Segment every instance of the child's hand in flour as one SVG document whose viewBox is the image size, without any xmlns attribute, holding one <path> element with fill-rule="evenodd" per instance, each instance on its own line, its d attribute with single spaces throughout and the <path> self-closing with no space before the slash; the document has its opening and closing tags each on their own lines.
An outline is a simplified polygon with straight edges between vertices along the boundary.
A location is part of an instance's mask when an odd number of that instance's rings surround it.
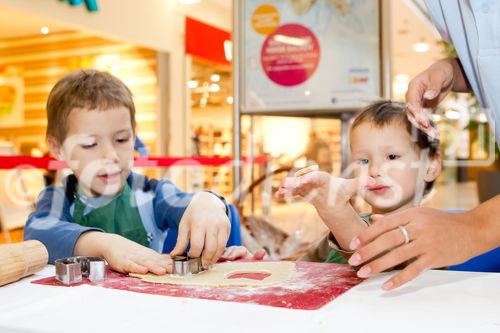
<svg viewBox="0 0 500 333">
<path fill-rule="evenodd" d="M 172 272 L 172 260 L 169 255 L 161 254 L 151 249 L 134 242 L 116 234 L 93 231 L 89 231 L 81 235 L 75 247 L 74 256 L 96 256 L 103 257 L 112 269 L 122 273 L 135 273 L 144 274 L 151 272 L 157 275 L 161 275 Z"/>
<path fill-rule="evenodd" d="M 222 200 L 214 194 L 207 192 L 200 192 L 195 194 L 184 214 L 180 222 L 177 241 L 175 248 L 171 251 L 170 256 L 183 255 L 189 243 L 190 247 L 188 256 L 192 258 L 202 257 L 203 268 L 208 268 L 209 265 L 217 262 L 222 253 L 224 252 L 231 228 L 231 224 L 229 218 L 226 213 L 226 207 Z"/>
</svg>

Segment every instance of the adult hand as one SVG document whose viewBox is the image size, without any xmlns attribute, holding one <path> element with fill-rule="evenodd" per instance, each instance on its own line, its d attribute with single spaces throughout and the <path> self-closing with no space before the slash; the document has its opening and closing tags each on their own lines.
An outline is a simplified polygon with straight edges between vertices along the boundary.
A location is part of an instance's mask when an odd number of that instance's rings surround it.
<svg viewBox="0 0 500 333">
<path fill-rule="evenodd" d="M 203 267 L 207 268 L 211 264 L 216 263 L 226 248 L 226 244 L 230 234 L 231 226 L 228 216 L 226 214 L 226 208 L 223 202 L 213 194 L 208 192 L 199 192 L 193 198 L 186 210 L 179 225 L 179 231 L 176 246 L 171 252 L 171 256 L 183 254 L 186 249 L 189 241 L 190 247 L 188 255 L 193 258 L 202 257 L 202 261 Z"/>
<path fill-rule="evenodd" d="M 406 95 L 408 106 L 407 111 L 409 120 L 417 127 L 421 129 L 433 138 L 437 138 L 439 134 L 436 129 L 431 126 L 429 116 L 423 108 L 434 108 L 442 101 L 451 90 L 455 83 L 454 65 L 451 59 L 444 59 L 435 63 L 410 81 Z"/>
<path fill-rule="evenodd" d="M 445 267 L 463 262 L 485 250 L 478 248 L 482 241 L 477 235 L 480 228 L 471 216 L 467 213 L 449 213 L 434 209 L 426 208 L 412 208 L 404 211 L 384 216 L 378 215 L 373 215 L 373 224 L 353 239 L 350 246 L 352 250 L 356 250 L 349 260 L 349 264 L 357 266 L 366 263 L 358 272 L 358 276 L 365 278 L 394 267 L 411 259 L 415 260 L 396 275 L 384 283 L 383 289 L 388 290 L 396 288 L 413 279 L 427 269 Z M 405 237 L 398 226 L 404 226 L 408 233 L 410 241 L 408 244 L 404 244 Z"/>
</svg>

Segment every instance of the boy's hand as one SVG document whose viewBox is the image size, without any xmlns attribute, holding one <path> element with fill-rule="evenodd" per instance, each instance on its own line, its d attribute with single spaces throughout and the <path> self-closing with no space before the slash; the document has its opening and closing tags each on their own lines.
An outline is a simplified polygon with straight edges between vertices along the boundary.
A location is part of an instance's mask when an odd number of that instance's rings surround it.
<svg viewBox="0 0 500 333">
<path fill-rule="evenodd" d="M 310 202 L 319 211 L 330 210 L 328 211 L 343 209 L 348 203 L 352 196 L 365 186 L 374 182 L 374 178 L 368 177 L 346 179 L 334 177 L 325 172 L 315 171 L 306 174 L 300 177 L 288 177 L 284 179 L 279 189 L 276 193 L 276 198 L 287 198 L 293 196 L 299 196 Z"/>
<path fill-rule="evenodd" d="M 252 254 L 246 247 L 242 246 L 232 246 L 227 248 L 221 256 L 220 258 L 222 259 L 231 261 L 239 259 L 250 259 L 261 260 L 265 257 L 266 253 L 264 249 L 256 251 L 252 256 Z"/>
<path fill-rule="evenodd" d="M 226 208 L 223 202 L 213 194 L 208 192 L 198 192 L 193 198 L 186 210 L 182 218 L 179 227 L 179 231 L 176 246 L 171 252 L 171 256 L 179 255 L 184 253 L 189 241 L 190 249 L 188 256 L 193 258 L 202 257 L 202 263 L 204 268 L 208 268 L 210 264 L 216 263 L 226 248 L 226 244 L 229 237 L 231 226 L 228 216 L 226 214 Z"/>
<path fill-rule="evenodd" d="M 75 248 L 74 255 L 82 255 L 99 256 L 103 257 L 114 270 L 123 273 L 135 273 L 144 274 L 151 272 L 158 275 L 162 275 L 172 272 L 172 259 L 167 255 L 158 253 L 153 250 L 129 240 L 119 235 L 109 233 L 97 232 L 88 232 L 80 236 Z"/>
</svg>

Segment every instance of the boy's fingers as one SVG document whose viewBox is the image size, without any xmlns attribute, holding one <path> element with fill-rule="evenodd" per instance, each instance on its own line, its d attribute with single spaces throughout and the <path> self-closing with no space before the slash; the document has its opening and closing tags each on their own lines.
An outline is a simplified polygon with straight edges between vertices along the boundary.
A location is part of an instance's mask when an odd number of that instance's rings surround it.
<svg viewBox="0 0 500 333">
<path fill-rule="evenodd" d="M 362 176 L 358 178 L 344 179 L 341 180 L 341 185 L 346 195 L 350 196 L 351 197 L 355 194 L 361 189 L 362 189 L 367 186 L 372 185 L 374 181 L 372 177 L 366 176 Z"/>
<path fill-rule="evenodd" d="M 227 248 L 223 256 L 224 259 L 229 260 L 233 260 L 235 257 L 235 248 L 236 247 L 232 246 L 228 248 Z"/>
<path fill-rule="evenodd" d="M 163 275 L 167 273 L 167 269 L 156 264 L 151 262 L 148 262 L 144 264 L 148 269 L 151 272 L 157 275 Z"/>
<path fill-rule="evenodd" d="M 300 185 L 300 181 L 299 178 L 293 177 L 288 177 L 284 179 L 281 184 L 281 192 L 285 195 L 289 195 L 293 193 Z"/>
<path fill-rule="evenodd" d="M 368 176 L 360 176 L 362 177 L 348 179 L 338 178 L 332 178 L 331 183 L 331 191 L 337 191 L 339 194 L 344 195 L 350 198 L 360 191 L 363 191 L 366 186 L 374 185 L 375 181 L 372 177 Z"/>
<path fill-rule="evenodd" d="M 241 246 L 235 246 L 232 248 L 231 255 L 231 260 L 238 259 L 246 258 L 248 253 L 247 249 L 245 247 Z"/>
<path fill-rule="evenodd" d="M 192 258 L 196 258 L 200 257 L 205 246 L 205 230 L 203 229 L 196 228 L 196 232 L 194 229 L 191 233 L 190 242 L 190 250 L 188 254 L 188 256 Z"/>
<path fill-rule="evenodd" d="M 280 187 L 274 196 L 277 198 L 283 198 L 293 196 L 299 196 L 304 197 L 310 194 L 312 190 L 321 186 L 328 183 L 330 176 L 329 174 L 324 172 L 318 171 L 312 171 L 308 173 L 301 176 L 289 177 L 285 178 L 281 183 Z"/>
<path fill-rule="evenodd" d="M 265 259 L 264 258 L 266 254 L 266 251 L 264 250 L 259 250 L 257 251 L 256 251 L 254 255 L 254 259 L 259 260 Z"/>
<path fill-rule="evenodd" d="M 314 171 L 318 171 L 319 170 L 319 166 L 317 165 L 311 165 L 307 167 L 301 169 L 296 172 L 295 171 L 294 177 L 299 177 Z"/>
<path fill-rule="evenodd" d="M 189 229 L 182 224 L 179 227 L 178 235 L 176 244 L 174 248 L 170 253 L 170 256 L 173 257 L 177 255 L 180 255 L 184 253 L 187 247 L 189 239 L 190 234 Z"/>
<path fill-rule="evenodd" d="M 229 247 L 225 249 L 221 256 L 222 257 L 220 258 L 227 259 L 230 252 L 231 251 L 231 247 Z"/>
<path fill-rule="evenodd" d="M 202 254 L 202 264 L 204 268 L 208 268 L 208 266 L 212 263 L 216 253 L 217 247 L 217 233 L 212 230 L 208 230 L 205 236 L 205 242 Z"/>
<path fill-rule="evenodd" d="M 163 259 L 161 255 L 153 251 L 149 252 L 149 251 L 135 258 L 131 258 L 130 260 L 141 266 L 146 267 L 148 271 L 149 271 L 157 275 L 163 275 L 167 273 L 166 267 L 163 267 L 162 264 Z"/>
<path fill-rule="evenodd" d="M 321 183 L 322 179 L 322 172 L 316 171 L 314 171 L 303 175 L 298 178 L 299 182 L 299 185 L 318 185 Z"/>
<path fill-rule="evenodd" d="M 124 267 L 125 272 L 132 273 L 144 274 L 148 273 L 148 268 L 133 261 L 129 260 L 128 259 Z"/>
<path fill-rule="evenodd" d="M 172 259 L 169 255 L 165 254 L 159 254 L 158 257 L 158 262 L 161 266 L 166 268 L 167 267 L 172 265 Z"/>
<path fill-rule="evenodd" d="M 167 273 L 171 273 L 172 272 L 173 264 L 172 258 L 168 255 L 164 254 L 160 254 L 162 255 L 159 255 L 159 259 L 158 261 L 160 266 L 164 268 L 166 268 L 165 269 Z"/>
<path fill-rule="evenodd" d="M 213 259 L 212 263 L 216 263 L 225 251 L 226 249 L 226 245 L 228 237 L 228 234 L 226 230 L 220 230 L 219 229 L 217 241 L 218 239 L 217 247 L 217 251 L 215 256 Z"/>
</svg>

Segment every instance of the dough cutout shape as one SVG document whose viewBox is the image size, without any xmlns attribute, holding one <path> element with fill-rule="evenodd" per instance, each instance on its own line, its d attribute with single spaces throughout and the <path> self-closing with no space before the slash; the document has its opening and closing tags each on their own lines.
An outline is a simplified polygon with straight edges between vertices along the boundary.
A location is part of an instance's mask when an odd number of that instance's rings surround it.
<svg viewBox="0 0 500 333">
<path fill-rule="evenodd" d="M 178 276 L 170 274 L 160 276 L 153 274 L 141 274 L 131 273 L 130 276 L 140 278 L 144 281 L 148 282 L 178 285 L 222 287 L 231 286 L 265 286 L 282 283 L 289 279 L 293 274 L 295 266 L 294 262 L 267 262 L 227 262 L 214 264 L 209 270 L 196 274 L 184 276 Z M 243 277 L 246 275 L 261 275 L 256 279 Z M 235 279 L 230 277 L 236 276 Z M 265 275 L 267 277 L 261 278 Z"/>
</svg>

